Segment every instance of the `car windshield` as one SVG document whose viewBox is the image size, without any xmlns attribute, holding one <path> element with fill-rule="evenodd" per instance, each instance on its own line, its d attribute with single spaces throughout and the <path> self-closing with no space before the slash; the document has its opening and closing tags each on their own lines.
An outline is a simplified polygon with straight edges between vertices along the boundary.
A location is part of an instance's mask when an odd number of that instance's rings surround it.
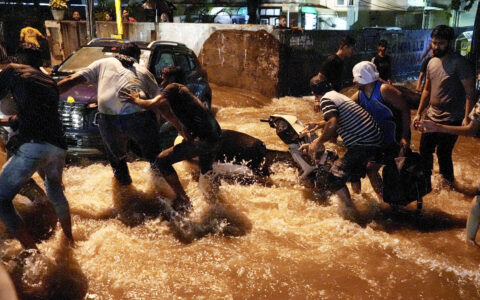
<svg viewBox="0 0 480 300">
<path fill-rule="evenodd" d="M 85 47 L 79 49 L 71 56 L 59 67 L 58 72 L 65 73 L 73 73 L 78 71 L 86 67 L 96 60 L 109 57 L 112 57 L 117 53 L 112 51 L 108 48 L 100 47 Z M 143 49 L 141 50 L 140 65 L 146 65 L 148 61 L 151 51 Z"/>
</svg>

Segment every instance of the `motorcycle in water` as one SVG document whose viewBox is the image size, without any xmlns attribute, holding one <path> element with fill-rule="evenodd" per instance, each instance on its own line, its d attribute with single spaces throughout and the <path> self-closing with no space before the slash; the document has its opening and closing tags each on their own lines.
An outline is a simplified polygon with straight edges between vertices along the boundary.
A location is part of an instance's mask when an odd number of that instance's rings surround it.
<svg viewBox="0 0 480 300">
<path fill-rule="evenodd" d="M 260 120 L 263 122 L 268 122 L 271 128 L 275 129 L 278 136 L 283 142 L 289 146 L 289 152 L 292 159 L 302 172 L 299 178 L 302 183 L 312 188 L 318 194 L 327 197 L 330 193 L 327 180 L 330 169 L 333 163 L 338 157 L 336 151 L 332 149 L 328 149 L 323 146 L 317 153 L 315 159 L 311 159 L 308 155 L 304 154 L 299 150 L 301 146 L 310 143 L 318 137 L 314 132 L 306 132 L 305 127 L 295 116 L 289 115 L 272 115 L 266 120 Z"/>
<path fill-rule="evenodd" d="M 331 193 L 328 189 L 328 175 L 333 162 L 339 158 L 335 150 L 327 149 L 323 146 L 317 154 L 314 161 L 307 155 L 301 153 L 299 149 L 302 145 L 310 143 L 318 137 L 315 133 L 305 132 L 305 127 L 295 116 L 287 115 L 271 115 L 269 119 L 260 121 L 268 122 L 271 127 L 275 129 L 278 136 L 283 142 L 289 146 L 289 152 L 293 160 L 302 171 L 300 179 L 304 184 L 311 187 L 315 192 L 327 196 Z M 382 173 L 383 181 L 383 201 L 390 204 L 393 207 L 400 207 L 405 206 L 416 200 L 417 209 L 421 211 L 423 204 L 422 197 L 431 191 L 431 187 L 430 176 L 426 170 L 423 160 L 419 154 L 408 149 L 395 160 L 396 164 L 385 166 Z"/>
</svg>

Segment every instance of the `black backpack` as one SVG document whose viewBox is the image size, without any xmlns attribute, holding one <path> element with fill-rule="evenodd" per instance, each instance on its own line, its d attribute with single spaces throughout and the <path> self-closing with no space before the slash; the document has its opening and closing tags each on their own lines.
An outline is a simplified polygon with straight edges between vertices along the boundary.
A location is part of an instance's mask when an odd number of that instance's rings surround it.
<svg viewBox="0 0 480 300">
<path fill-rule="evenodd" d="M 397 166 L 393 164 L 386 165 L 383 170 L 383 200 L 392 205 L 401 206 L 405 206 L 414 201 L 417 201 L 417 208 L 422 209 L 422 198 L 431 191 L 431 178 L 430 174 L 426 169 L 420 154 L 409 149 L 405 152 L 405 161 L 400 171 L 398 171 Z"/>
</svg>

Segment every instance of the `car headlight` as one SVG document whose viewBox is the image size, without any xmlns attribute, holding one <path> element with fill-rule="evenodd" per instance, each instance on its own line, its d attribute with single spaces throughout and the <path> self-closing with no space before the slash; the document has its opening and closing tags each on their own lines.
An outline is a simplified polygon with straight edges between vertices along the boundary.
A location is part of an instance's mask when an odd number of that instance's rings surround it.
<svg viewBox="0 0 480 300">
<path fill-rule="evenodd" d="M 85 106 L 84 104 L 80 104 L 63 102 L 59 107 L 59 111 L 62 123 L 65 128 L 80 129 L 84 129 L 84 122 Z"/>
<path fill-rule="evenodd" d="M 84 122 L 83 111 L 81 110 L 73 110 L 71 113 L 71 124 L 72 128 L 79 129 L 80 129 L 84 127 Z"/>
</svg>

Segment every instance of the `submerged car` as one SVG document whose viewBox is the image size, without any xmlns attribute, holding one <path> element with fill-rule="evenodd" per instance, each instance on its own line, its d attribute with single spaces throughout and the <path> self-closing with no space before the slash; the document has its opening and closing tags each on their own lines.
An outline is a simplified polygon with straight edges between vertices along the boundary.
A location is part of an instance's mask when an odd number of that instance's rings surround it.
<svg viewBox="0 0 480 300">
<path fill-rule="evenodd" d="M 116 55 L 121 45 L 125 43 L 134 43 L 141 49 L 140 64 L 146 66 L 155 77 L 159 85 L 161 81 L 161 72 L 164 68 L 172 65 L 181 67 L 185 78 L 185 84 L 204 104 L 207 108 L 211 109 L 211 91 L 208 81 L 207 74 L 202 68 L 194 52 L 181 43 L 166 41 L 155 41 L 150 43 L 142 42 L 132 42 L 127 40 L 103 38 L 93 40 L 72 54 L 60 64 L 52 68 L 51 76 L 57 81 L 80 70 L 96 60 Z M 96 118 L 98 112 L 97 105 L 97 85 L 90 83 L 86 83 L 75 86 L 68 91 L 60 95 L 59 111 L 66 134 L 69 155 L 102 155 L 104 148 L 97 125 Z M 172 146 L 176 133 L 168 123 L 159 124 L 159 131 L 161 135 L 161 144 L 163 148 Z"/>
</svg>

